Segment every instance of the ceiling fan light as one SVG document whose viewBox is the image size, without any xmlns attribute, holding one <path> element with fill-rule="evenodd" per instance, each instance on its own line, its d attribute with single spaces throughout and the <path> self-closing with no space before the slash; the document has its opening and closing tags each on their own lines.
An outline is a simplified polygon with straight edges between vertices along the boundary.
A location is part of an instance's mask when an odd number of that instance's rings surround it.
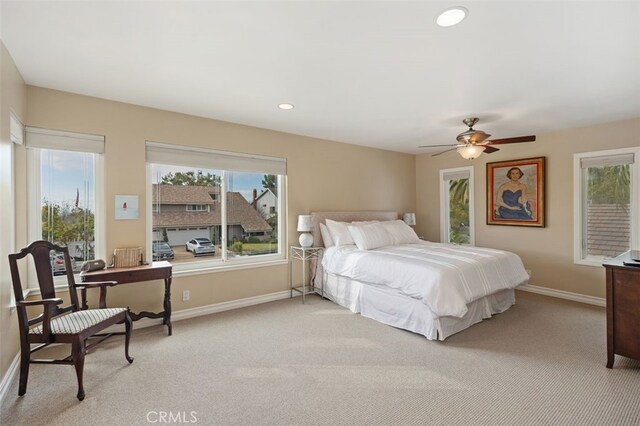
<svg viewBox="0 0 640 426">
<path fill-rule="evenodd" d="M 485 149 L 485 146 L 474 145 L 470 144 L 457 148 L 457 152 L 465 159 L 472 160 L 479 157 Z"/>
<path fill-rule="evenodd" d="M 467 17 L 468 11 L 466 8 L 459 6 L 450 8 L 441 13 L 436 20 L 437 25 L 443 27 L 447 27 L 455 25 L 459 23 Z"/>
</svg>

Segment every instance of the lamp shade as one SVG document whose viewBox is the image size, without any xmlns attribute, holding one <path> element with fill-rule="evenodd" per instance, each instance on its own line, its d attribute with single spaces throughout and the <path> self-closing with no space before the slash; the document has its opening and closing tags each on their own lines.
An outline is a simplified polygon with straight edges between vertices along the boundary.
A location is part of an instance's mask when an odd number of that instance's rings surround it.
<svg viewBox="0 0 640 426">
<path fill-rule="evenodd" d="M 485 149 L 485 146 L 469 144 L 464 146 L 457 148 L 457 152 L 465 159 L 472 160 L 480 156 Z"/>
<path fill-rule="evenodd" d="M 404 213 L 403 217 L 403 221 L 408 225 L 414 226 L 415 224 L 416 226 L 416 218 L 415 213 Z"/>
<path fill-rule="evenodd" d="M 308 232 L 312 231 L 313 223 L 313 216 L 309 215 L 299 215 L 298 218 L 297 231 L 300 232 Z"/>
</svg>

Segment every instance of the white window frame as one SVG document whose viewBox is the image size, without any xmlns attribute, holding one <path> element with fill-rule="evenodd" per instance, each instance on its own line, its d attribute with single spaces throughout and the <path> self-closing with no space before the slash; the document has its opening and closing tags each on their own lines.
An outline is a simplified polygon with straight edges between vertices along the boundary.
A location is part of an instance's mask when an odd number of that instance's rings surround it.
<svg viewBox="0 0 640 426">
<path fill-rule="evenodd" d="M 49 149 L 65 151 L 85 152 L 94 154 L 94 162 L 95 178 L 94 182 L 95 206 L 94 226 L 95 244 L 95 259 L 106 259 L 106 209 L 104 185 L 105 180 L 104 169 L 104 137 L 102 136 L 26 127 L 27 153 L 28 223 L 28 231 L 29 241 L 42 240 L 41 193 L 41 163 L 40 158 L 41 149 Z M 27 273 L 27 289 L 37 294 L 39 290 L 35 276 L 35 268 L 30 264 Z M 68 290 L 66 276 L 53 277 L 56 290 Z M 87 150 L 82 149 L 83 143 L 88 146 Z M 76 273 L 76 280 L 79 281 L 79 277 Z"/>
<path fill-rule="evenodd" d="M 10 125 L 10 143 L 0 143 L 0 200 L 4 208 L 0 210 L 0 227 L 2 227 L 0 234 L 4 236 L 0 246 L 0 254 L 2 259 L 6 259 L 7 255 L 15 252 L 16 231 L 15 230 L 15 208 L 16 204 L 15 177 L 15 145 L 20 145 L 24 144 L 24 125 L 12 111 L 9 111 Z M 10 290 L 9 308 L 15 307 L 15 297 L 12 284 Z M 8 270 L 8 265 L 3 262 L 0 266 L 0 273 L 3 278 L 6 270 Z M 23 288 L 27 283 L 23 282 Z"/>
<path fill-rule="evenodd" d="M 630 248 L 634 250 L 640 250 L 640 148 L 635 147 L 633 148 L 626 148 L 579 153 L 574 154 L 573 160 L 574 217 L 574 263 L 580 265 L 602 267 L 603 262 L 608 259 L 603 256 L 589 256 L 583 257 L 583 242 L 585 237 L 584 214 L 583 210 L 585 199 L 585 194 L 586 188 L 581 165 L 581 160 L 586 158 L 607 157 L 619 155 L 630 154 L 634 154 L 634 161 L 631 167 L 631 190 L 630 194 L 631 202 L 630 210 L 631 215 L 630 228 Z"/>
<path fill-rule="evenodd" d="M 186 207 L 186 211 L 189 212 L 208 212 L 209 210 L 209 206 L 204 204 L 187 204 Z"/>
<path fill-rule="evenodd" d="M 239 167 L 250 168 L 262 161 L 278 163 L 284 163 L 284 174 L 273 173 L 278 177 L 277 181 L 278 195 L 277 199 L 279 209 L 278 220 L 278 253 L 257 256 L 237 257 L 227 257 L 227 221 L 226 214 L 221 215 L 221 240 L 222 254 L 221 258 L 211 259 L 204 258 L 184 263 L 174 263 L 173 268 L 173 276 L 187 276 L 203 274 L 214 272 L 286 264 L 286 258 L 286 220 L 285 200 L 286 172 L 286 160 L 281 158 L 236 153 L 146 141 L 147 159 L 147 205 L 153 204 L 152 164 L 169 164 L 178 155 L 184 154 L 186 158 L 192 159 L 200 163 L 189 167 L 215 168 L 222 171 L 220 186 L 219 201 L 223 212 L 227 212 L 227 184 L 230 173 L 250 170 L 243 169 L 233 169 L 234 160 L 238 161 Z M 147 208 L 147 261 L 151 263 L 152 251 L 151 247 L 153 232 L 152 208 Z M 149 149 L 154 150 L 162 155 L 169 155 L 162 163 L 149 160 Z M 206 156 L 216 156 L 226 168 L 221 167 L 217 164 L 206 166 L 201 163 Z M 271 171 L 267 171 L 258 173 L 267 173 Z"/>
<path fill-rule="evenodd" d="M 444 179 L 448 174 L 462 174 L 467 173 L 469 181 L 469 224 L 470 240 L 469 245 L 475 245 L 475 218 L 474 207 L 475 203 L 474 196 L 475 191 L 474 186 L 474 166 L 463 167 L 444 169 L 440 169 L 440 218 L 441 242 L 446 243 L 450 243 L 450 238 L 449 231 L 450 227 L 449 202 L 449 183 L 451 179 Z"/>
</svg>

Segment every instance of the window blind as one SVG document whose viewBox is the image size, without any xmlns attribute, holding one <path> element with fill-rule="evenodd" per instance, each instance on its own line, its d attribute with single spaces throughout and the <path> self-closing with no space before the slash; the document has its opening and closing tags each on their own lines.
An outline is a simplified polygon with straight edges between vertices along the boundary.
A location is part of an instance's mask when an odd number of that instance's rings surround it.
<svg viewBox="0 0 640 426">
<path fill-rule="evenodd" d="M 444 172 L 442 176 L 443 181 L 448 181 L 462 179 L 469 179 L 470 175 L 469 171 L 464 170 L 462 171 L 458 171 Z"/>
<path fill-rule="evenodd" d="M 20 144 L 24 144 L 24 127 L 22 123 L 10 112 L 10 140 L 15 143 Z"/>
<path fill-rule="evenodd" d="M 634 157 L 634 153 L 628 153 L 626 154 L 622 154 L 606 156 L 581 158 L 580 163 L 582 169 L 593 167 L 616 166 L 618 165 L 633 164 L 635 160 Z"/>
<path fill-rule="evenodd" d="M 52 130 L 26 126 L 26 144 L 27 148 L 35 148 L 61 150 L 103 154 L 105 149 L 105 137 L 103 136 Z"/>
<path fill-rule="evenodd" d="M 245 154 L 191 147 L 180 146 L 146 141 L 146 159 L 147 163 L 192 167 L 201 167 L 207 169 L 213 169 L 281 175 L 286 175 L 286 159 L 274 157 Z"/>
</svg>

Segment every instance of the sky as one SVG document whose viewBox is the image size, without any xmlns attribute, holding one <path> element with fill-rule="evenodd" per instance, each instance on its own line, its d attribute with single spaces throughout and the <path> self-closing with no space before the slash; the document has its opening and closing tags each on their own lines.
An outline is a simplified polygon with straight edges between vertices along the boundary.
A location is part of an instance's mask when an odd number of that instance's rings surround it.
<svg viewBox="0 0 640 426">
<path fill-rule="evenodd" d="M 79 206 L 95 211 L 94 181 L 95 177 L 93 154 L 68 151 L 41 150 L 41 198 L 62 204 L 68 204 L 74 207 L 78 195 Z"/>
<path fill-rule="evenodd" d="M 41 197 L 63 204 L 67 203 L 73 206 L 79 194 L 79 206 L 95 211 L 94 182 L 94 165 L 92 154 L 68 151 L 41 150 Z M 258 194 L 264 189 L 262 185 L 263 173 L 234 172 L 229 174 L 229 190 L 233 192 L 240 192 L 248 202 L 253 201 L 253 189 L 257 189 Z M 181 172 L 202 170 L 204 174 L 209 173 L 221 176 L 223 171 L 214 169 L 204 169 L 162 165 L 155 165 L 152 174 L 152 183 L 158 183 L 161 177 L 171 172 Z"/>
<path fill-rule="evenodd" d="M 263 189 L 262 180 L 264 177 L 264 173 L 255 173 L 233 172 L 228 174 L 229 178 L 228 185 L 228 190 L 232 192 L 240 192 L 248 202 L 253 202 L 253 189 L 257 190 L 259 195 Z M 180 172 L 195 171 L 202 170 L 203 174 L 211 173 L 218 176 L 222 176 L 222 171 L 215 169 L 206 169 L 175 166 L 161 165 L 154 165 L 152 175 L 152 183 L 159 183 L 161 177 L 166 175 L 171 172 L 175 173 Z"/>
</svg>

